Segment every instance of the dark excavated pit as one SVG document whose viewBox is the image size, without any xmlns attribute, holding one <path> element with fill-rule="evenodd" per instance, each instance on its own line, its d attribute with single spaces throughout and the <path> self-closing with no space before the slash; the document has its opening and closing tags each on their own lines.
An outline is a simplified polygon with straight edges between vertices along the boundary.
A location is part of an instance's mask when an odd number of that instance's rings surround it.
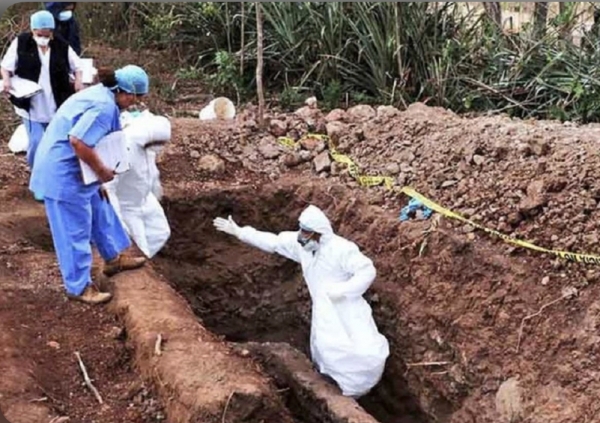
<svg viewBox="0 0 600 423">
<path fill-rule="evenodd" d="M 235 349 L 253 357 L 263 364 L 262 369 L 272 378 L 288 407 L 301 422 L 334 421 L 322 413 L 312 414 L 307 410 L 320 407 L 314 403 L 320 400 L 299 392 L 303 389 L 292 386 L 290 379 L 282 376 L 282 368 L 300 359 L 292 352 L 281 353 L 280 347 L 287 345 L 309 357 L 310 299 L 298 265 L 275 255 L 267 255 L 215 230 L 211 224 L 215 217 L 232 215 L 239 225 L 251 225 L 259 229 L 277 232 L 296 228 L 298 215 L 308 202 L 295 192 L 297 187 L 288 187 L 244 188 L 209 191 L 195 199 L 167 199 L 164 206 L 172 227 L 172 237 L 155 262 L 157 268 L 189 302 L 204 326 L 234 345 Z M 359 401 L 363 409 L 381 423 L 429 423 L 430 419 L 420 406 L 416 397 L 408 389 L 403 373 L 406 368 L 398 359 L 393 350 L 402 346 L 386 332 L 394 323 L 377 320 L 377 324 L 390 341 L 392 354 L 388 360 L 383 380 L 370 394 Z M 282 354 L 296 357 L 274 366 L 274 358 Z M 319 206 L 315 193 L 310 200 Z M 333 218 L 334 229 L 341 223 Z M 335 390 L 333 383 L 320 378 Z M 354 401 L 343 397 L 343 401 Z"/>
</svg>

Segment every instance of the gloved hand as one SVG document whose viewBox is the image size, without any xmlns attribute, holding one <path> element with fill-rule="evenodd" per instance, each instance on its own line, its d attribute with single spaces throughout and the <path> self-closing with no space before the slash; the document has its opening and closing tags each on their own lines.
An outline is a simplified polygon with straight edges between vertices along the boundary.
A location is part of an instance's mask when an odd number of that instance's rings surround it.
<svg viewBox="0 0 600 423">
<path fill-rule="evenodd" d="M 333 285 L 327 288 L 327 295 L 330 299 L 330 300 L 334 302 L 339 301 L 345 298 L 345 294 L 340 291 L 336 285 Z"/>
<path fill-rule="evenodd" d="M 230 215 L 227 219 L 218 217 L 214 219 L 213 223 L 215 228 L 220 231 L 239 238 L 240 228 L 234 221 Z"/>
<path fill-rule="evenodd" d="M 402 209 L 399 217 L 400 221 L 407 221 L 416 216 L 417 211 L 421 210 L 425 219 L 429 219 L 433 213 L 433 211 L 426 207 L 419 201 L 415 199 L 411 199 L 408 205 Z"/>
</svg>

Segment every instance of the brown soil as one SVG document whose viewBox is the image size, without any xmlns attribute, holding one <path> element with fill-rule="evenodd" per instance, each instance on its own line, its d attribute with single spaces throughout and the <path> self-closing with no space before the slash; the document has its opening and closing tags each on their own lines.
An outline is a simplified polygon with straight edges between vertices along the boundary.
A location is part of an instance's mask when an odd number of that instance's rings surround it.
<svg viewBox="0 0 600 423">
<path fill-rule="evenodd" d="M 52 246 L 42 206 L 30 200 L 21 200 L 14 192 L 7 198 L 8 187 L 3 186 L 0 205 L 0 317 L 3 349 L 0 361 L 6 368 L 0 386 L 0 407 L 11 423 L 48 422 L 53 417 L 62 416 L 69 417 L 71 422 L 149 422 L 164 418 L 160 403 L 155 399 L 152 391 L 135 373 L 131 366 L 130 351 L 126 345 L 122 325 L 103 308 L 94 308 L 69 302 L 65 298 L 54 254 L 48 251 Z M 99 405 L 84 385 L 74 352 L 80 353 L 90 376 L 101 394 L 105 404 Z"/>
</svg>

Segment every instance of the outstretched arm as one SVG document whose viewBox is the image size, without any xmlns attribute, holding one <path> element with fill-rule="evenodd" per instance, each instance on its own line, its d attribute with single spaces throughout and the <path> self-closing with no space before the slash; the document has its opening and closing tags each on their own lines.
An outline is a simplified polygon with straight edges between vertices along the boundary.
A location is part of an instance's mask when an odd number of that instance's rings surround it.
<svg viewBox="0 0 600 423">
<path fill-rule="evenodd" d="M 236 237 L 241 241 L 247 244 L 260 249 L 265 252 L 271 254 L 276 253 L 296 262 L 300 262 L 299 251 L 295 232 L 283 232 L 279 234 L 275 234 L 267 232 L 262 232 L 248 226 L 244 227 L 239 227 L 229 215 L 229 219 L 217 218 L 213 222 L 216 229 Z"/>
</svg>

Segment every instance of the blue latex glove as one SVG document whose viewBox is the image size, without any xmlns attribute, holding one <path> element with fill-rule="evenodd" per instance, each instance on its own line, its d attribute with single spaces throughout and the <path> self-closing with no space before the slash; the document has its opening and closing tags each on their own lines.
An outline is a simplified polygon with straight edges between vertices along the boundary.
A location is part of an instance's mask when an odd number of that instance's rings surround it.
<svg viewBox="0 0 600 423">
<path fill-rule="evenodd" d="M 422 203 L 415 199 L 411 199 L 408 205 L 402 209 L 399 217 L 400 221 L 406 221 L 410 220 L 410 216 L 415 214 L 417 211 L 421 210 L 425 218 L 428 219 L 432 216 L 433 212 L 432 210 L 424 206 Z"/>
</svg>

